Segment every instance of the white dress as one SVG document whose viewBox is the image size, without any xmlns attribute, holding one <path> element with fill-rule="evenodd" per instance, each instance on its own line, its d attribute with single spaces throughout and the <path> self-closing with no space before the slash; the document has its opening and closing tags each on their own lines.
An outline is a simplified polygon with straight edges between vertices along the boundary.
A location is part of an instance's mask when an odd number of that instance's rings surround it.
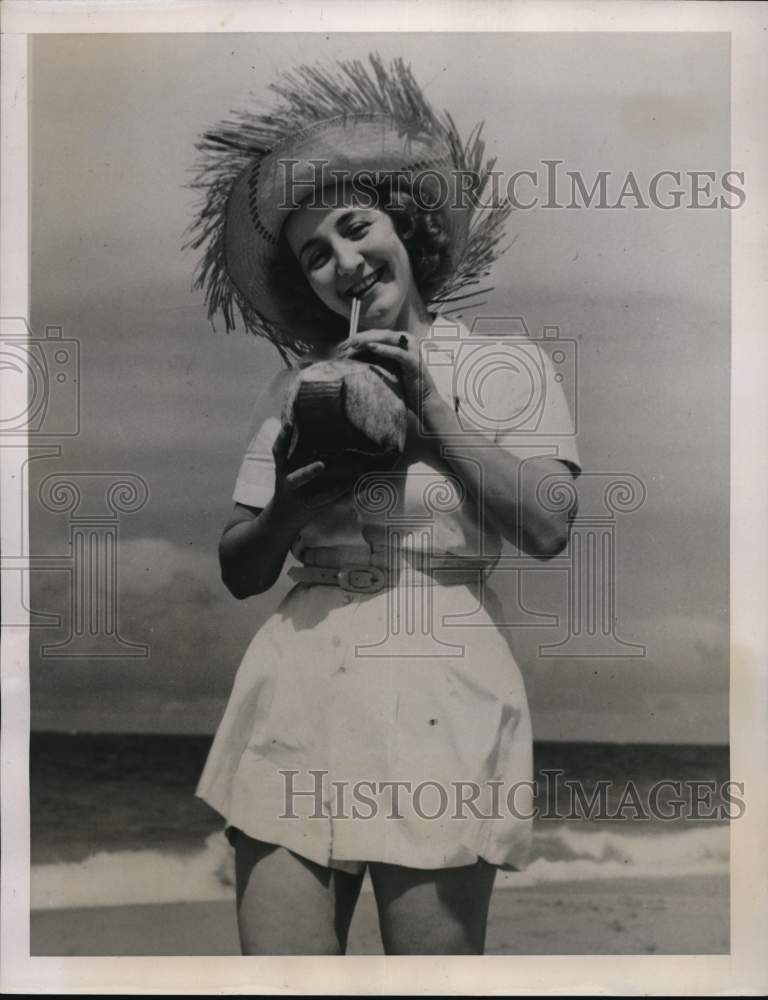
<svg viewBox="0 0 768 1000">
<path fill-rule="evenodd" d="M 503 546 L 497 530 L 479 523 L 477 510 L 433 445 L 419 437 L 413 419 L 403 459 L 392 472 L 378 475 L 368 492 L 348 496 L 323 509 L 298 535 L 291 550 L 300 563 L 326 565 L 379 565 L 396 538 L 404 568 L 398 584 L 374 594 L 351 593 L 333 585 L 298 583 L 255 635 L 244 656 L 197 789 L 197 795 L 250 837 L 283 846 L 319 864 L 353 872 L 373 860 L 424 869 L 473 864 L 479 859 L 516 870 L 526 866 L 531 834 L 532 740 L 530 718 L 522 677 L 508 642 L 493 621 L 503 619 L 498 599 L 485 581 L 482 567 L 491 570 Z M 552 361 L 537 343 L 516 338 L 471 338 L 465 326 L 438 317 L 433 327 L 430 366 L 438 389 L 469 425 L 521 458 L 546 455 L 561 459 L 575 476 L 580 465 L 569 410 Z M 274 489 L 273 445 L 290 372 L 282 371 L 268 384 L 257 406 L 256 431 L 243 460 L 234 493 L 237 503 L 265 507 Z M 474 581 L 419 586 L 418 554 L 425 551 L 473 566 Z"/>
</svg>

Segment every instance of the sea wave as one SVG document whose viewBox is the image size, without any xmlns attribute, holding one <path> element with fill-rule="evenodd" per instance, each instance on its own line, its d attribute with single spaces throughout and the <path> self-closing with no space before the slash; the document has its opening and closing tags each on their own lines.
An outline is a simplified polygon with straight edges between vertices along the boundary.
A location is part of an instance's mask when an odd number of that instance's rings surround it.
<svg viewBox="0 0 768 1000">
<path fill-rule="evenodd" d="M 202 850 L 184 854 L 150 850 L 99 852 L 82 861 L 32 866 L 31 874 L 31 901 L 33 909 L 49 909 L 154 903 L 230 900 L 234 893 L 233 853 L 222 832 L 209 835 Z M 535 832 L 530 864 L 523 873 L 502 873 L 497 881 L 498 888 L 511 889 L 553 882 L 573 882 L 621 878 L 664 878 L 679 876 L 727 874 L 729 861 L 729 826 L 721 824 L 675 832 L 618 833 L 614 831 L 569 825 Z"/>
<path fill-rule="evenodd" d="M 653 878 L 662 879 L 678 876 L 728 874 L 730 846 L 729 829 L 727 823 L 708 827 L 699 827 L 678 832 L 625 834 L 603 829 L 583 830 L 571 825 L 562 826 L 550 833 L 541 832 L 535 835 L 531 860 L 524 873 L 503 873 L 497 881 L 497 887 L 517 888 L 548 882 L 568 882 L 624 878 Z"/>
</svg>

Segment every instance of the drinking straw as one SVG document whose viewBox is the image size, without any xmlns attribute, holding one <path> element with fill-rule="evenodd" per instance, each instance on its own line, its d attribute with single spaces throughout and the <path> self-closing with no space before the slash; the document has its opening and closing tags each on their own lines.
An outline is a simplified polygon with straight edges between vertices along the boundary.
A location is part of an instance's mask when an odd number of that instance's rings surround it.
<svg viewBox="0 0 768 1000">
<path fill-rule="evenodd" d="M 350 325 L 348 337 L 352 337 L 357 333 L 360 309 L 360 299 L 353 297 L 350 318 Z"/>
</svg>

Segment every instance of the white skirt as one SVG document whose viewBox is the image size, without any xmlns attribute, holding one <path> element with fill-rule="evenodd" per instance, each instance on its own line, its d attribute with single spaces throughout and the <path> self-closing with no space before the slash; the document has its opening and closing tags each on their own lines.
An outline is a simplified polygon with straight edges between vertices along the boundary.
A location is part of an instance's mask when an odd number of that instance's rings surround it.
<svg viewBox="0 0 768 1000">
<path fill-rule="evenodd" d="M 532 741 L 529 712 L 522 677 L 507 641 L 496 626 L 498 600 L 486 585 L 397 586 L 374 594 L 349 593 L 335 586 L 302 583 L 295 586 L 255 636 L 245 654 L 197 789 L 197 795 L 249 837 L 283 846 L 321 865 L 358 873 L 371 861 L 428 869 L 474 864 L 480 857 L 493 865 L 520 870 L 527 864 L 532 826 Z"/>
</svg>

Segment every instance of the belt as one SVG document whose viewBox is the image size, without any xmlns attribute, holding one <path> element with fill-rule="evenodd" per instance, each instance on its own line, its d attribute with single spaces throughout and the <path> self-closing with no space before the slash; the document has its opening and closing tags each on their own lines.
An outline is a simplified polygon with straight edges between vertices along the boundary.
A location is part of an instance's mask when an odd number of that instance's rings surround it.
<svg viewBox="0 0 768 1000">
<path fill-rule="evenodd" d="M 455 585 L 465 583 L 477 583 L 487 567 L 476 563 L 469 566 L 454 565 L 438 566 L 425 570 L 414 568 L 411 572 L 406 565 L 388 568 L 371 565 L 347 565 L 340 567 L 300 566 L 288 569 L 288 574 L 295 582 L 302 583 L 338 586 L 344 591 L 362 593 L 375 593 L 396 585 L 414 586 Z"/>
</svg>

